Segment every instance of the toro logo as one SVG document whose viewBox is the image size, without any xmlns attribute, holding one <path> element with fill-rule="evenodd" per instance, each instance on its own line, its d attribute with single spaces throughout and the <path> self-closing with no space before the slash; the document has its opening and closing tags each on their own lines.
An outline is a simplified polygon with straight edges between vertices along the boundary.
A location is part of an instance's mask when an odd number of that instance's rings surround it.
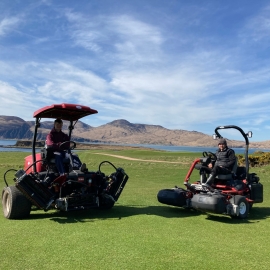
<svg viewBox="0 0 270 270">
<path fill-rule="evenodd" d="M 78 177 L 78 182 L 84 182 L 84 177 Z"/>
</svg>

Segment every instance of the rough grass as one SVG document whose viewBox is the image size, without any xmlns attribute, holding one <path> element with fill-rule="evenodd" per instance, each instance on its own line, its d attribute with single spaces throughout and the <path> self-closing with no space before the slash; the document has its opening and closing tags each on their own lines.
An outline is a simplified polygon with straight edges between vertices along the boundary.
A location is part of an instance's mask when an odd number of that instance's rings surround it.
<svg viewBox="0 0 270 270">
<path fill-rule="evenodd" d="M 264 186 L 264 202 L 260 204 L 255 204 L 247 220 L 236 220 L 226 216 L 216 215 L 208 215 L 200 212 L 162 205 L 156 199 L 157 192 L 164 188 L 170 188 L 176 185 L 182 186 L 184 178 L 190 165 L 125 160 L 93 153 L 97 151 L 82 151 L 78 154 L 91 170 L 97 170 L 100 162 L 108 159 L 117 167 L 123 167 L 128 174 L 130 178 L 122 194 L 114 208 L 109 211 L 90 210 L 77 212 L 61 213 L 54 211 L 45 212 L 38 210 L 33 210 L 28 220 L 7 220 L 0 214 L 0 236 L 1 250 L 0 255 L 1 269 L 197 269 L 264 269 L 268 269 L 270 261 L 269 255 L 270 245 L 269 237 L 270 221 L 270 182 L 269 178 L 270 166 L 249 169 L 259 175 Z M 170 153 L 158 151 L 109 151 L 103 152 L 148 160 L 161 160 L 185 162 L 190 162 L 199 155 L 195 153 Z M 30 153 L 0 153 L 0 174 L 11 168 L 18 169 L 23 167 L 23 158 Z M 113 168 L 105 163 L 101 168 L 105 173 L 113 172 Z M 7 181 L 12 184 L 12 172 Z M 3 177 L 1 177 L 0 186 L 4 187 Z"/>
</svg>

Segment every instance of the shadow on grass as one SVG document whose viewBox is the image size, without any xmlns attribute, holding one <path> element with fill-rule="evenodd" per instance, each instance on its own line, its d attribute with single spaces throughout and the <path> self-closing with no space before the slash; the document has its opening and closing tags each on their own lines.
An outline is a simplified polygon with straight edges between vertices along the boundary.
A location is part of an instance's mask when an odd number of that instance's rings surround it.
<svg viewBox="0 0 270 270">
<path fill-rule="evenodd" d="M 256 223 L 262 220 L 270 218 L 270 208 L 268 207 L 254 207 L 249 214 L 248 218 L 246 219 L 233 218 L 229 216 L 220 216 L 208 214 L 205 215 L 207 215 L 207 219 L 210 220 L 218 222 L 233 224 L 241 224 Z"/>
<path fill-rule="evenodd" d="M 71 212 L 58 212 L 60 211 L 46 212 L 46 213 L 39 210 L 35 213 L 35 211 L 31 212 L 30 219 L 50 219 L 53 221 L 60 223 L 65 223 L 88 222 L 94 222 L 98 220 L 115 219 L 121 220 L 120 219 L 138 215 L 149 215 L 160 216 L 166 218 L 184 218 L 198 215 L 202 214 L 200 212 L 190 209 L 178 208 L 174 207 L 158 206 L 153 206 L 133 205 L 129 206 L 117 205 L 112 208 L 113 209 L 107 210 L 95 209 L 83 210 Z"/>
<path fill-rule="evenodd" d="M 94 222 L 100 220 L 113 219 L 122 220 L 120 219 L 133 216 L 140 215 L 158 216 L 166 218 L 186 218 L 201 215 L 205 215 L 207 220 L 224 223 L 233 224 L 249 224 L 256 223 L 262 220 L 266 219 L 270 217 L 270 207 L 254 207 L 251 211 L 247 219 L 243 219 L 233 218 L 229 216 L 225 215 L 219 215 L 208 213 L 206 213 L 192 209 L 186 209 L 178 207 L 164 206 L 154 206 L 132 205 L 115 205 L 112 209 L 108 210 L 94 209 L 82 210 L 70 212 L 64 212 L 54 211 L 44 212 L 41 210 L 34 210 L 31 212 L 30 219 L 50 219 L 61 224 L 82 222 Z"/>
</svg>

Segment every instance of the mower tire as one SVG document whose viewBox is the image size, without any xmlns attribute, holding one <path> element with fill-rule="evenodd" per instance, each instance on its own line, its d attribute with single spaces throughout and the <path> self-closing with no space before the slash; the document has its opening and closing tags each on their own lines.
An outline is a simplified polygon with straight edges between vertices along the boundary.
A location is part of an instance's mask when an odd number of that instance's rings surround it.
<svg viewBox="0 0 270 270">
<path fill-rule="evenodd" d="M 237 216 L 232 216 L 233 218 L 244 219 L 248 217 L 249 211 L 249 204 L 246 200 L 246 198 L 245 196 L 237 195 L 235 197 L 230 200 L 233 200 L 234 204 L 238 206 L 239 208 L 239 215 Z"/>
<path fill-rule="evenodd" d="M 4 188 L 2 192 L 2 203 L 4 215 L 5 218 L 10 219 L 21 219 L 26 218 L 30 215 L 32 203 L 22 194 L 20 190 L 19 190 L 14 186 L 9 186 L 5 188 Z"/>
<path fill-rule="evenodd" d="M 99 208 L 103 210 L 108 210 L 112 208 L 113 208 L 113 207 L 115 203 L 114 199 L 113 198 L 108 196 L 109 197 L 102 196 L 104 197 L 100 198 L 100 203 Z"/>
<path fill-rule="evenodd" d="M 174 206 L 182 207 L 186 205 L 186 191 L 180 188 L 173 188 L 171 189 L 164 189 L 159 191 L 157 195 L 158 201 L 161 203 Z"/>
</svg>

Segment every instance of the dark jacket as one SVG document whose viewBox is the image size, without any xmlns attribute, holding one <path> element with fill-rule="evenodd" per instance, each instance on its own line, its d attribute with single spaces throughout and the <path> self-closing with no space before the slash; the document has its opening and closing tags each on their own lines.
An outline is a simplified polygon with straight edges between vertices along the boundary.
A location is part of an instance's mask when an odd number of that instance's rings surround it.
<svg viewBox="0 0 270 270">
<path fill-rule="evenodd" d="M 61 148 L 61 149 L 59 147 L 61 143 L 68 141 L 70 141 L 69 136 L 63 132 L 62 131 L 58 132 L 53 128 L 47 136 L 46 139 L 46 144 L 48 147 L 54 149 L 52 150 L 64 150 L 69 148 L 69 143 L 64 144 Z"/>
<path fill-rule="evenodd" d="M 222 152 L 219 148 L 216 153 L 217 159 L 215 165 L 217 166 L 221 166 L 226 168 L 230 170 L 232 170 L 233 167 L 236 161 L 235 153 L 234 150 L 230 149 L 231 148 L 226 147 Z"/>
</svg>

